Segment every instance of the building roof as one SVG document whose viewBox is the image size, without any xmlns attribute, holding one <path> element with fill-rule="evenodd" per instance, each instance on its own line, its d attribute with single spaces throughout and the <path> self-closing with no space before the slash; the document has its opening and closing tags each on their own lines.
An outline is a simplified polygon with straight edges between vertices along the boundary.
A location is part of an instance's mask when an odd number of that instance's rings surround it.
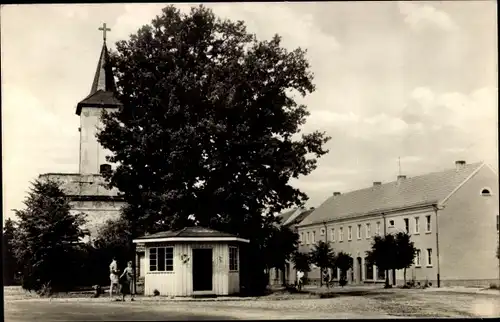
<svg viewBox="0 0 500 322">
<path fill-rule="evenodd" d="M 455 168 L 404 179 L 400 182 L 395 181 L 330 197 L 299 224 L 299 226 L 303 226 L 343 218 L 354 217 L 360 215 L 391 210 L 392 209 L 403 209 L 409 207 L 426 204 L 443 202 L 465 181 L 480 169 L 485 164 L 480 162 L 475 164 L 464 165 L 459 169 Z"/>
<path fill-rule="evenodd" d="M 209 240 L 219 241 L 228 240 L 241 241 L 248 242 L 248 240 L 239 238 L 235 235 L 211 229 L 197 226 L 191 227 L 186 227 L 182 229 L 166 231 L 144 236 L 136 239 L 135 241 L 140 242 L 144 242 L 151 241 L 149 242 L 164 241 L 183 241 L 199 239 L 210 241 Z"/>
<path fill-rule="evenodd" d="M 284 225 L 289 218 L 297 211 L 297 208 L 295 208 L 293 209 L 288 211 L 281 214 L 277 215 L 278 218 L 279 216 L 281 220 L 280 224 L 283 225 Z"/>
<path fill-rule="evenodd" d="M 80 115 L 82 107 L 101 107 L 120 106 L 121 104 L 115 95 L 116 87 L 114 76 L 111 65 L 109 63 L 109 53 L 106 45 L 104 42 L 99 58 L 96 71 L 89 95 L 80 102 L 77 106 L 76 114 Z"/>
</svg>

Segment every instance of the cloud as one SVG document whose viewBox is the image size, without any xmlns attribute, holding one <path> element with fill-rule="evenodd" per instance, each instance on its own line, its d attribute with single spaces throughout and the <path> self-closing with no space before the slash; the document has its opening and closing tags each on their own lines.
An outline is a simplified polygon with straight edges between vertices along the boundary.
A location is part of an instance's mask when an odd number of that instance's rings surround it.
<svg viewBox="0 0 500 322">
<path fill-rule="evenodd" d="M 327 130 L 336 129 L 351 136 L 366 140 L 378 140 L 380 137 L 389 136 L 401 135 L 407 132 L 410 128 L 407 123 L 400 118 L 394 117 L 383 113 L 368 117 L 363 117 L 352 112 L 344 113 L 337 113 L 332 111 L 322 110 L 313 110 L 309 116 L 307 125 L 305 129 L 313 129 Z"/>
<path fill-rule="evenodd" d="M 401 14 L 405 16 L 404 21 L 411 26 L 412 29 L 419 31 L 428 26 L 432 25 L 446 31 L 453 31 L 459 28 L 446 12 L 438 10 L 431 5 L 426 3 L 406 2 L 401 1 L 397 3 Z"/>
</svg>

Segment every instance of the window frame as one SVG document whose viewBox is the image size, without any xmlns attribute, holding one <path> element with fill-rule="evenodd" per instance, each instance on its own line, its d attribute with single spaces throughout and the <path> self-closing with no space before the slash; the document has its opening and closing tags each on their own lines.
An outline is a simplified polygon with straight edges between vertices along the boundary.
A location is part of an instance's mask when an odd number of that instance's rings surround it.
<svg viewBox="0 0 500 322">
<path fill-rule="evenodd" d="M 310 232 L 306 232 L 306 245 L 309 245 L 310 243 Z"/>
<path fill-rule="evenodd" d="M 315 236 L 315 231 L 312 231 L 311 238 L 311 244 L 315 244 L 316 243 Z"/>
<path fill-rule="evenodd" d="M 418 249 L 417 248 L 415 256 L 416 258 L 415 263 L 415 267 L 421 267 L 421 251 L 422 250 Z"/>
<path fill-rule="evenodd" d="M 363 225 L 359 224 L 357 226 L 357 238 L 358 240 L 362 239 L 362 226 Z"/>
<path fill-rule="evenodd" d="M 156 246 L 152 247 L 149 247 L 148 253 L 149 267 L 148 272 L 162 273 L 174 272 L 174 246 Z M 164 250 L 163 251 L 164 261 L 164 269 L 160 270 L 159 259 L 160 249 Z M 152 255 L 155 255 L 154 258 L 153 260 Z M 167 250 L 172 250 L 169 252 Z M 169 254 L 172 256 L 167 256 Z M 151 263 L 154 261 L 154 264 Z M 171 264 L 168 263 L 171 262 Z"/>
<path fill-rule="evenodd" d="M 228 255 L 229 259 L 229 272 L 238 272 L 239 270 L 239 251 L 238 247 L 234 246 L 229 246 L 229 251 Z M 233 255 L 233 258 L 230 256 Z M 235 252 L 236 254 L 233 253 Z M 233 268 L 232 266 L 233 263 Z"/>
<path fill-rule="evenodd" d="M 432 248 L 428 248 L 427 251 L 427 260 L 426 267 L 433 267 L 432 256 Z"/>
<path fill-rule="evenodd" d="M 352 241 L 352 226 L 348 226 L 348 241 Z"/>
<path fill-rule="evenodd" d="M 331 228 L 331 235 L 330 239 L 331 237 L 331 242 L 335 242 L 336 241 L 335 234 L 335 228 Z"/>
<path fill-rule="evenodd" d="M 321 228 L 320 231 L 320 235 L 323 236 L 324 236 L 326 232 L 325 228 Z"/>
<path fill-rule="evenodd" d="M 365 225 L 366 239 L 372 238 L 371 237 L 371 227 L 370 223 L 366 223 Z"/>
<path fill-rule="evenodd" d="M 432 231 L 432 219 L 431 215 L 426 215 L 426 231 L 424 232 L 428 233 L 431 233 Z"/>
<path fill-rule="evenodd" d="M 376 224 L 376 235 L 380 235 L 380 232 L 381 224 L 379 220 Z"/>
<path fill-rule="evenodd" d="M 410 234 L 410 219 L 408 218 L 403 218 L 404 223 L 405 227 L 406 228 L 404 228 L 407 234 Z"/>
<path fill-rule="evenodd" d="M 396 220 L 392 219 L 388 221 L 390 222 L 389 223 L 388 227 L 390 228 L 394 228 L 395 226 L 395 221 Z"/>
<path fill-rule="evenodd" d="M 339 230 L 339 242 L 343 242 L 343 227 L 340 227 Z"/>
<path fill-rule="evenodd" d="M 414 234 L 420 234 L 420 220 L 419 216 L 415 216 L 417 217 L 414 217 L 415 221 L 415 227 Z"/>
</svg>

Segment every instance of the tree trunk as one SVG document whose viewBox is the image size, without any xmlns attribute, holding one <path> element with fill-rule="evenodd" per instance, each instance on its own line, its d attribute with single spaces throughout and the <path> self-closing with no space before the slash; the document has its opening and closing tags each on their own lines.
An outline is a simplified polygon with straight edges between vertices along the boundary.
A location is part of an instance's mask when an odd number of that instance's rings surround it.
<svg viewBox="0 0 500 322">
<path fill-rule="evenodd" d="M 285 263 L 282 269 L 282 286 L 286 286 L 287 285 L 286 280 L 286 265 Z"/>
<path fill-rule="evenodd" d="M 385 271 L 386 275 L 385 284 L 385 288 L 389 288 L 389 270 L 387 270 Z"/>
<path fill-rule="evenodd" d="M 323 268 L 320 267 L 320 287 L 324 286 L 323 285 L 322 280 L 323 282 Z"/>
<path fill-rule="evenodd" d="M 406 285 L 406 268 L 404 268 L 404 285 Z"/>
</svg>

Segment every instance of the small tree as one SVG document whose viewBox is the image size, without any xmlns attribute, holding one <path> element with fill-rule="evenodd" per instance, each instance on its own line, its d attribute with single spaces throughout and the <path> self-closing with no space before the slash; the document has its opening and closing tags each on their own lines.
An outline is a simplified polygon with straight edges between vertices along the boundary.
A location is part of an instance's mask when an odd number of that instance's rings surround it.
<svg viewBox="0 0 500 322">
<path fill-rule="evenodd" d="M 335 266 L 340 269 L 341 273 L 339 283 L 342 287 L 343 286 L 348 283 L 347 282 L 347 272 L 348 270 L 353 268 L 353 258 L 348 254 L 343 252 L 339 252 L 335 258 Z"/>
<path fill-rule="evenodd" d="M 318 243 L 314 245 L 313 249 L 309 252 L 311 262 L 320 268 L 320 272 L 323 272 L 323 270 L 331 266 L 331 263 L 335 260 L 335 255 L 333 250 L 328 243 L 326 243 L 323 241 L 318 241 Z M 322 275 L 320 281 L 320 286 L 322 286 Z"/>
<path fill-rule="evenodd" d="M 406 269 L 413 265 L 415 256 L 416 256 L 417 250 L 414 246 L 414 244 L 411 240 L 411 236 L 405 232 L 398 232 L 395 237 L 396 249 L 397 253 L 396 258 L 396 269 L 404 269 L 404 283 L 406 286 Z"/>
<path fill-rule="evenodd" d="M 310 264 L 311 264 L 309 255 L 306 253 L 296 251 L 292 256 L 292 260 L 294 267 L 297 271 L 301 271 L 306 272 L 304 273 L 310 272 Z"/>
<path fill-rule="evenodd" d="M 396 269 L 398 267 L 397 258 L 397 247 L 395 238 L 393 234 L 388 234 L 384 236 L 374 236 L 372 243 L 372 249 L 366 252 L 368 261 L 375 264 L 377 268 L 386 271 L 386 276 L 385 287 L 388 288 L 389 286 L 389 277 L 388 270 L 392 269 Z"/>
<path fill-rule="evenodd" d="M 280 227 L 272 230 L 268 240 L 265 255 L 267 258 L 268 267 L 274 267 L 280 269 L 282 272 L 282 283 L 284 287 L 286 284 L 286 278 L 285 273 L 286 263 L 297 249 L 299 242 L 299 237 L 297 233 L 293 231 L 288 227 L 284 226 L 280 226 Z"/>
<path fill-rule="evenodd" d="M 53 181 L 40 181 L 36 180 L 33 184 L 24 203 L 26 207 L 24 210 L 14 210 L 19 219 L 18 226 L 18 236 L 15 240 L 14 245 L 15 256 L 22 265 L 22 285 L 23 289 L 39 291 L 48 286 L 54 291 L 67 291 L 79 280 L 74 278 L 77 270 L 79 250 L 79 239 L 85 237 L 81 227 L 85 222 L 82 214 L 70 214 L 71 208 L 67 199 L 57 183 Z"/>
<path fill-rule="evenodd" d="M 13 247 L 13 243 L 16 238 L 16 231 L 15 222 L 10 218 L 5 221 L 2 239 L 3 255 L 3 270 L 4 268 L 3 277 L 4 285 L 11 285 L 15 284 L 16 275 L 19 270 L 19 266 L 17 261 L 14 255 Z"/>
<path fill-rule="evenodd" d="M 133 256 L 130 244 L 131 234 L 129 222 L 122 218 L 112 220 L 107 220 L 104 225 L 98 230 L 97 238 L 92 242 L 95 248 L 92 258 L 92 265 L 94 272 L 93 272 L 97 282 L 101 284 L 108 281 L 108 265 L 115 256 L 119 263 L 125 264 Z"/>
</svg>

